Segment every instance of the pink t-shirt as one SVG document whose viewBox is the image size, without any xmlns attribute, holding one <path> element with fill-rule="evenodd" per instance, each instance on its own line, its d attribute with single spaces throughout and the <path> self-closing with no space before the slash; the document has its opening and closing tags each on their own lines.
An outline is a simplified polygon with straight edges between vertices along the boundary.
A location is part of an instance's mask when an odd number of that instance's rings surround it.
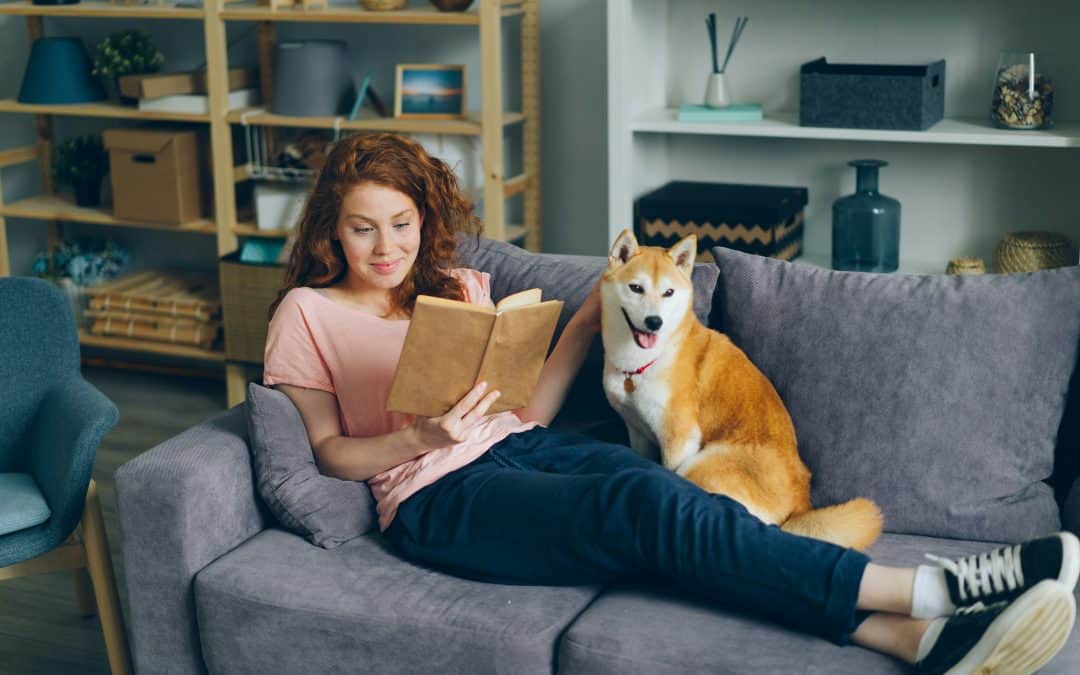
<svg viewBox="0 0 1080 675">
<path fill-rule="evenodd" d="M 314 289 L 303 287 L 291 290 L 278 306 L 270 323 L 265 353 L 264 385 L 285 384 L 326 391 L 336 395 L 343 434 L 350 437 L 371 437 L 402 429 L 412 424 L 412 416 L 386 411 L 386 402 L 407 331 L 409 320 L 387 320 L 337 302 Z M 523 423 L 512 411 L 489 416 L 464 442 L 431 451 L 372 477 L 367 481 L 376 500 L 380 529 L 385 530 L 393 519 L 399 505 L 410 496 L 450 472 L 469 464 L 506 436 L 536 427 L 537 422 Z M 491 305 L 489 274 L 469 269 L 455 269 L 450 272 L 463 283 L 467 300 L 474 304 Z"/>
</svg>

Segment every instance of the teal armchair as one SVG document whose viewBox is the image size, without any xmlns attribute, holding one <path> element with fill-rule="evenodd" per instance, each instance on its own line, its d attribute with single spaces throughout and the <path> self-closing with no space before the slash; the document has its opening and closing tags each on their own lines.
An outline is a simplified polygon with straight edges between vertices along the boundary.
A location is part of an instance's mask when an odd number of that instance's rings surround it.
<svg viewBox="0 0 1080 675">
<path fill-rule="evenodd" d="M 0 581 L 26 575 L 68 569 L 75 570 L 76 597 L 81 613 L 100 616 L 112 673 L 132 672 L 100 505 L 91 475 L 97 446 L 118 419 L 117 407 L 81 376 L 78 337 L 70 309 L 59 289 L 37 278 L 0 278 L 0 504 Z"/>
</svg>

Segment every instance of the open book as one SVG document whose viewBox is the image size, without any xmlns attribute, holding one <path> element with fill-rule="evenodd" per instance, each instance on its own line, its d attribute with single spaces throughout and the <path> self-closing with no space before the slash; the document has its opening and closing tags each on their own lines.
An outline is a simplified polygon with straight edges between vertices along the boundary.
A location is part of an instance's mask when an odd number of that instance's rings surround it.
<svg viewBox="0 0 1080 675">
<path fill-rule="evenodd" d="M 387 410 L 436 418 L 444 414 L 478 382 L 487 381 L 489 391 L 498 390 L 502 393 L 489 410 L 488 414 L 520 408 L 528 404 L 539 377 L 564 302 L 553 300 L 541 302 L 541 290 L 532 288 L 506 297 L 492 309 L 464 302 L 421 295 L 417 299 L 387 402 Z"/>
</svg>

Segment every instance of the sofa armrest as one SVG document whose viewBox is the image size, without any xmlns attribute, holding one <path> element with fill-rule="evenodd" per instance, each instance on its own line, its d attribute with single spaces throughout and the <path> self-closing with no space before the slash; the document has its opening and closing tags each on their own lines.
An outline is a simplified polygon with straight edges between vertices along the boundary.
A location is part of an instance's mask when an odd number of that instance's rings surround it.
<svg viewBox="0 0 1080 675">
<path fill-rule="evenodd" d="M 193 599 L 193 578 L 204 567 L 265 528 L 264 516 L 257 500 L 247 442 L 246 409 L 240 405 L 166 441 L 122 465 L 115 473 L 115 480 L 125 583 L 130 611 L 130 631 L 134 663 L 139 673 L 205 673 Z"/>
<path fill-rule="evenodd" d="M 1064 528 L 1080 536 L 1080 476 L 1074 482 L 1067 496 L 1062 509 L 1062 520 Z"/>
</svg>

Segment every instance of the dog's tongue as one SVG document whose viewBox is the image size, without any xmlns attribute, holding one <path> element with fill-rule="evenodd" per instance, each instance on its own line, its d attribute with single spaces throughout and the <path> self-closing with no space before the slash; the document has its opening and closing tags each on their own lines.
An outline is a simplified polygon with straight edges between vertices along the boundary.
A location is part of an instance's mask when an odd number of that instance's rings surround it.
<svg viewBox="0 0 1080 675">
<path fill-rule="evenodd" d="M 635 330 L 633 332 L 635 340 L 639 347 L 646 349 L 650 349 L 654 347 L 659 336 L 655 333 L 649 333 L 642 331 Z"/>
</svg>

